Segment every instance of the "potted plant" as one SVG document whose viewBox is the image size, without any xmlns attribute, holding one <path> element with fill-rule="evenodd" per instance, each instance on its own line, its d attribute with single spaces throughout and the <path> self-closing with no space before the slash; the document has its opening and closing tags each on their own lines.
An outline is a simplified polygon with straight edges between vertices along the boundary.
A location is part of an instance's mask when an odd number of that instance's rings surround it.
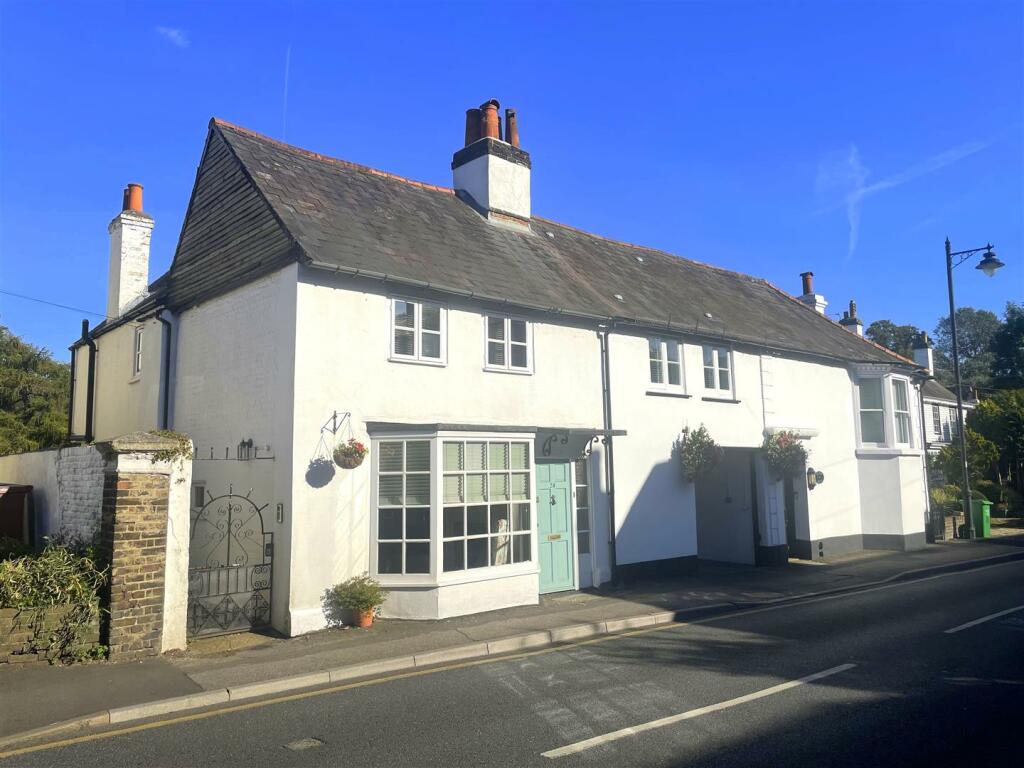
<svg viewBox="0 0 1024 768">
<path fill-rule="evenodd" d="M 777 478 L 781 479 L 802 473 L 806 464 L 808 453 L 797 435 L 793 432 L 781 431 L 765 437 L 762 449 L 767 467 Z"/>
<path fill-rule="evenodd" d="M 368 449 L 366 445 L 358 441 L 354 438 L 350 438 L 347 442 L 339 444 L 334 448 L 333 455 L 333 459 L 338 466 L 345 469 L 352 469 L 360 466 L 368 453 Z"/>
<path fill-rule="evenodd" d="M 687 427 L 683 429 L 680 437 L 676 440 L 674 448 L 678 458 L 682 476 L 685 481 L 692 482 L 711 471 L 720 462 L 722 455 L 722 449 L 711 437 L 706 427 L 702 425 L 695 430 L 691 430 Z"/>
<path fill-rule="evenodd" d="M 324 607 L 329 623 L 334 624 L 343 623 L 342 612 L 350 612 L 354 616 L 356 625 L 362 628 L 367 628 L 371 626 L 378 608 L 382 605 L 389 593 L 376 581 L 365 574 L 361 576 L 355 576 L 328 589 L 324 599 Z"/>
</svg>

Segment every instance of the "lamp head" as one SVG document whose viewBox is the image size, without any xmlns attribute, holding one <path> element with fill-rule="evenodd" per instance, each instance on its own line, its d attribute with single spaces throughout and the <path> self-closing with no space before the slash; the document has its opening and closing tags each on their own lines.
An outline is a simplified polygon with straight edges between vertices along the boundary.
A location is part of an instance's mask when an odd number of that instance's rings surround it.
<svg viewBox="0 0 1024 768">
<path fill-rule="evenodd" d="M 988 245 L 981 262 L 975 267 L 983 272 L 987 277 L 993 277 L 996 271 L 1005 265 L 996 255 L 992 249 L 991 245 Z"/>
</svg>

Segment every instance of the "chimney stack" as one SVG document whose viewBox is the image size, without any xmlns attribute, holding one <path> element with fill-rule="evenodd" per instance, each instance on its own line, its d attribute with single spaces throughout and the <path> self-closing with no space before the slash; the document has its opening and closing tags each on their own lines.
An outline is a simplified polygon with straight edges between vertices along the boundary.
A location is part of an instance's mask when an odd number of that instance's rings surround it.
<svg viewBox="0 0 1024 768">
<path fill-rule="evenodd" d="M 797 298 L 800 301 L 815 309 L 818 313 L 824 315 L 828 303 L 823 296 L 814 292 L 813 279 L 813 272 L 807 272 L 801 273 L 803 294 Z"/>
<path fill-rule="evenodd" d="M 863 324 L 857 314 L 857 309 L 856 302 L 851 299 L 849 303 L 849 310 L 843 312 L 843 318 L 838 321 L 845 329 L 862 337 L 864 328 Z"/>
<path fill-rule="evenodd" d="M 119 215 L 113 219 L 108 227 L 110 242 L 108 284 L 107 317 L 114 318 L 121 316 L 125 310 L 147 294 L 149 278 L 148 273 L 151 235 L 154 224 L 153 220 L 143 209 L 143 186 L 132 182 L 122 192 L 122 209 Z"/>
<path fill-rule="evenodd" d="M 913 349 L 913 358 L 915 363 L 922 368 L 926 369 L 930 375 L 934 376 L 934 357 L 932 344 L 927 332 L 921 331 L 915 339 Z"/>
<path fill-rule="evenodd" d="M 504 138 L 497 99 L 491 99 L 478 107 L 466 110 L 465 145 L 454 154 L 452 163 L 454 188 L 459 196 L 489 220 L 520 228 L 529 228 L 530 216 L 530 183 L 531 163 L 529 154 L 519 147 L 519 137 L 516 110 L 506 108 Z"/>
</svg>

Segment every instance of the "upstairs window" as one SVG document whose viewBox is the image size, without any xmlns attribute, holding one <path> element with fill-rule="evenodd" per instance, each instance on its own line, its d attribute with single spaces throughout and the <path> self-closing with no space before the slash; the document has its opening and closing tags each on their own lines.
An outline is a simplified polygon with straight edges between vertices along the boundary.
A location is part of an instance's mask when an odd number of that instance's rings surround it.
<svg viewBox="0 0 1024 768">
<path fill-rule="evenodd" d="M 532 369 L 531 337 L 529 324 L 525 320 L 497 315 L 487 315 L 485 319 L 486 345 L 486 369 L 529 373 Z"/>
<path fill-rule="evenodd" d="M 704 380 L 705 388 L 723 393 L 732 392 L 731 359 L 730 349 L 723 347 L 706 346 L 703 349 Z"/>
<path fill-rule="evenodd" d="M 684 383 L 682 365 L 682 346 L 678 341 L 658 338 L 648 338 L 650 383 L 653 389 L 673 389 L 682 390 Z"/>
<path fill-rule="evenodd" d="M 444 364 L 446 352 L 445 333 L 446 312 L 440 305 L 423 302 L 416 302 L 395 298 L 392 302 L 391 319 L 391 358 L 397 360 L 421 362 L 433 364 Z"/>
<path fill-rule="evenodd" d="M 144 328 L 141 326 L 137 326 L 134 331 L 132 361 L 132 376 L 136 377 L 140 375 L 142 371 L 142 341 Z"/>
<path fill-rule="evenodd" d="M 858 383 L 861 443 L 881 445 L 885 443 L 885 432 L 884 405 L 882 383 L 881 378 L 871 378 L 862 380 Z"/>
<path fill-rule="evenodd" d="M 907 380 L 893 379 L 892 383 L 893 393 L 893 404 L 896 442 L 900 444 L 911 444 L 911 421 Z"/>
</svg>

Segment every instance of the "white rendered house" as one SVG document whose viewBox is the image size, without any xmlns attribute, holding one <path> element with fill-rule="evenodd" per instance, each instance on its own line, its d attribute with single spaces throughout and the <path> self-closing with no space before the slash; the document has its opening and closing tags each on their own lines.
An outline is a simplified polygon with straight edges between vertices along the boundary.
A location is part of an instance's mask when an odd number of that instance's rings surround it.
<svg viewBox="0 0 1024 768">
<path fill-rule="evenodd" d="M 195 634 L 269 623 L 292 636 L 324 627 L 321 597 L 328 586 L 366 571 L 390 588 L 386 617 L 438 618 L 537 602 L 540 595 L 649 573 L 688 570 L 701 558 L 749 563 L 785 562 L 788 555 L 815 558 L 871 547 L 910 548 L 924 545 L 925 504 L 917 365 L 853 335 L 823 316 L 824 299 L 806 287 L 797 300 L 759 279 L 583 232 L 534 215 L 530 205 L 530 156 L 519 147 L 513 112 L 503 140 L 495 101 L 468 112 L 466 144 L 453 157 L 454 188 L 435 187 L 299 149 L 217 120 L 212 121 L 171 270 L 146 286 L 151 220 L 142 210 L 141 189 L 126 190 L 124 209 L 112 223 L 109 319 L 75 343 L 71 427 L 80 440 L 98 440 L 139 429 L 174 428 L 195 441 L 189 630 Z M 758 451 L 766 434 L 784 430 L 799 433 L 823 482 L 770 477 Z M 703 425 L 726 451 L 715 474 L 694 484 L 683 481 L 672 449 L 683 428 Z M 369 444 L 369 458 L 354 470 L 330 462 L 332 447 L 352 436 Z"/>
</svg>

